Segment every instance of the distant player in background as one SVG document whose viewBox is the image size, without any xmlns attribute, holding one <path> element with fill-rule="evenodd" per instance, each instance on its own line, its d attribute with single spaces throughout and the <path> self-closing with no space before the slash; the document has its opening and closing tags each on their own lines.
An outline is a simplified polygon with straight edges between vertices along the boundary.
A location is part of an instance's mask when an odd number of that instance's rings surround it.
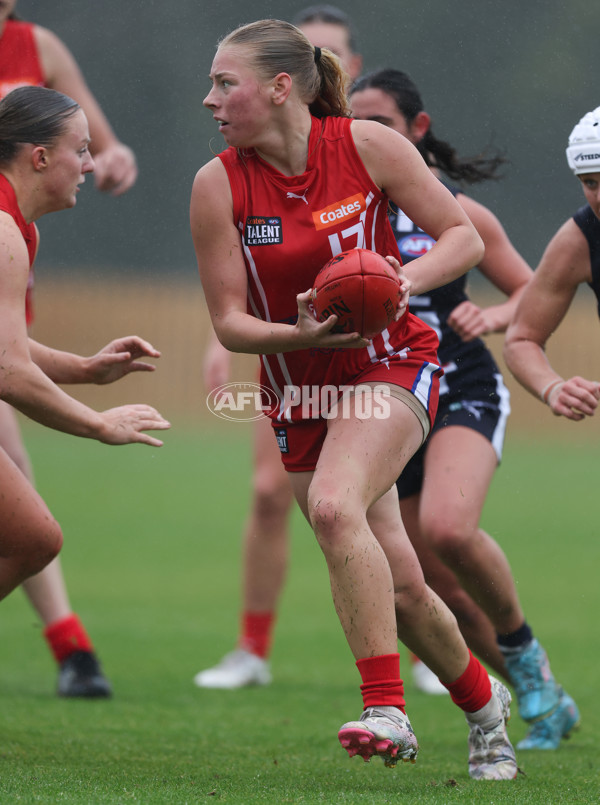
<svg viewBox="0 0 600 805">
<path fill-rule="evenodd" d="M 119 141 L 93 95 L 87 86 L 75 59 L 60 39 L 48 29 L 14 18 L 15 0 L 4 0 L 0 5 L 0 99 L 14 88 L 26 85 L 46 86 L 58 90 L 75 99 L 87 113 L 92 141 L 89 147 L 95 162 L 95 182 L 98 189 L 113 195 L 125 193 L 135 183 L 137 172 L 135 156 L 130 148 Z M 59 559 L 57 558 L 40 573 L 24 582 L 23 587 L 31 603 L 44 623 L 44 634 L 59 668 L 57 691 L 61 696 L 90 697 L 111 696 L 111 686 L 103 674 L 89 636 L 79 618 L 71 609 Z M 33 483 L 33 473 L 14 411 L 7 403 L 0 401 L 0 444 Z M 27 314 L 28 326 L 33 322 L 33 272 L 31 272 L 27 298 Z"/>
<path fill-rule="evenodd" d="M 150 344 L 135 336 L 114 340 L 94 356 L 88 358 L 43 346 L 28 337 L 25 309 L 28 278 L 40 241 L 35 221 L 47 213 L 74 207 L 84 177 L 93 171 L 93 161 L 88 149 L 89 131 L 86 116 L 75 100 L 48 88 L 26 86 L 10 92 L 0 103 L 0 243 L 0 346 L 0 398 L 43 425 L 70 434 L 110 444 L 141 443 L 159 447 L 163 442 L 143 431 L 168 429 L 169 425 L 154 408 L 146 405 L 127 405 L 98 412 L 69 396 L 60 386 L 75 383 L 109 384 L 134 371 L 151 371 L 155 368 L 139 358 L 160 356 Z M 0 600 L 31 575 L 39 572 L 57 555 L 62 543 L 62 530 L 31 483 L 5 450 L 0 446 Z"/>
<path fill-rule="evenodd" d="M 224 657 L 217 666 L 198 672 L 194 682 L 200 687 L 231 689 L 252 685 L 270 684 L 271 674 L 268 660 L 279 599 L 286 575 L 289 553 L 289 522 L 293 501 L 292 491 L 267 417 L 255 421 L 254 428 L 252 499 L 249 517 L 244 530 L 242 604 L 238 644 L 235 650 Z M 362 58 L 357 51 L 356 37 L 350 20 L 345 13 L 333 6 L 324 5 L 310 7 L 298 13 L 293 21 L 314 45 L 328 48 L 337 55 L 351 80 L 356 80 L 362 68 Z M 207 390 L 212 391 L 229 380 L 231 355 L 220 343 L 213 332 L 204 358 L 204 377 Z"/>
<path fill-rule="evenodd" d="M 577 421 L 595 415 L 600 397 L 600 382 L 577 376 L 564 379 L 552 368 L 545 351 L 546 343 L 565 317 L 579 285 L 588 283 L 597 298 L 600 314 L 600 106 L 582 117 L 571 132 L 566 153 L 569 166 L 580 182 L 587 203 L 560 227 L 547 246 L 533 279 L 522 298 L 505 339 L 504 352 L 506 363 L 518 381 L 530 392 L 548 406 L 554 415 Z"/>
<path fill-rule="evenodd" d="M 508 561 L 499 545 L 479 526 L 487 491 L 501 457 L 509 406 L 509 394 L 498 367 L 480 336 L 505 331 L 533 273 L 511 243 L 495 215 L 454 186 L 448 186 L 477 229 L 485 245 L 485 255 L 476 268 L 509 298 L 504 302 L 483 309 L 471 302 L 466 293 L 466 275 L 426 294 L 411 297 L 409 309 L 435 329 L 441 342 L 437 353 L 444 371 L 436 420 L 428 440 L 408 464 L 397 483 L 402 518 L 429 583 L 453 611 L 470 648 L 511 681 L 515 689 L 522 717 L 532 725 L 518 749 L 556 749 L 580 718 L 574 701 L 554 682 L 546 654 L 526 622 Z M 419 150 L 433 172 L 459 182 L 471 184 L 495 178 L 503 158 L 494 155 L 462 160 L 451 146 L 434 135 L 431 120 L 415 84 L 404 72 L 390 69 L 373 72 L 358 80 L 351 89 L 350 102 L 354 118 L 381 122 L 408 138 Z M 404 266 L 428 251 L 434 240 L 394 207 L 390 217 Z"/>
</svg>

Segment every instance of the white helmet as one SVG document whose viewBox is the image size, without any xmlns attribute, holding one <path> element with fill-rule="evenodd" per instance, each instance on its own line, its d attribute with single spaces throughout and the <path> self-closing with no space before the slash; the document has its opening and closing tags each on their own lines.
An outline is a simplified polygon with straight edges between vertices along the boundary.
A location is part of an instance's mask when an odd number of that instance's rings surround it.
<svg viewBox="0 0 600 805">
<path fill-rule="evenodd" d="M 569 144 L 566 150 L 568 164 L 575 174 L 593 173 L 600 172 L 600 106 L 586 114 L 573 129 L 569 138 Z"/>
</svg>

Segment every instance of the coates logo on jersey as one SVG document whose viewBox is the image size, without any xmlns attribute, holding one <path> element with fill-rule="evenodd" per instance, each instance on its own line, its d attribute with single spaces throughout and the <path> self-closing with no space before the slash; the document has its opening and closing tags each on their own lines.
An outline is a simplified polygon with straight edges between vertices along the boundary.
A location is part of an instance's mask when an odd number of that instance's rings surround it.
<svg viewBox="0 0 600 805">
<path fill-rule="evenodd" d="M 246 220 L 244 231 L 244 241 L 247 246 L 255 246 L 277 244 L 283 243 L 281 218 L 268 216 L 248 216 Z"/>
<path fill-rule="evenodd" d="M 412 234 L 398 240 L 397 243 L 401 255 L 413 258 L 419 257 L 427 253 L 434 245 L 435 241 L 432 237 L 425 233 Z"/>
<path fill-rule="evenodd" d="M 321 210 L 312 213 L 315 228 L 319 230 L 334 226 L 341 222 L 358 216 L 366 210 L 366 202 L 363 194 L 360 193 L 355 195 L 334 203 Z"/>
</svg>

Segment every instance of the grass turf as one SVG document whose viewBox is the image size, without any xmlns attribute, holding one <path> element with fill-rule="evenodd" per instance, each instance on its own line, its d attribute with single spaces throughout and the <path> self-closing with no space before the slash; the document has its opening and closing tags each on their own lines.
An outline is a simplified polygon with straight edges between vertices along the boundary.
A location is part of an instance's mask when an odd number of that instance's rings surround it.
<svg viewBox="0 0 600 805">
<path fill-rule="evenodd" d="M 556 752 L 518 753 L 522 774 L 515 782 L 493 783 L 470 781 L 466 766 L 466 727 L 462 714 L 446 699 L 416 693 L 406 672 L 407 709 L 422 747 L 418 762 L 388 770 L 376 759 L 369 765 L 348 758 L 335 739 L 338 727 L 360 713 L 359 679 L 331 603 L 324 562 L 305 523 L 294 515 L 290 574 L 281 605 L 272 658 L 275 682 L 267 688 L 228 692 L 203 691 L 192 686 L 193 675 L 231 649 L 238 629 L 240 528 L 246 512 L 250 471 L 249 429 L 240 423 L 225 429 L 174 429 L 161 450 L 139 446 L 112 448 L 58 434 L 27 423 L 25 433 L 41 491 L 64 528 L 65 544 L 62 556 L 72 604 L 88 628 L 116 694 L 111 701 L 59 700 L 54 694 L 55 668 L 41 636 L 41 624 L 19 590 L 2 604 L 3 662 L 0 690 L 2 741 L 0 752 L 0 802 L 83 803 L 398 803 L 596 803 L 600 789 L 597 758 L 600 710 L 596 696 L 600 594 L 597 580 L 599 546 L 595 530 L 597 459 L 595 444 L 529 443 L 510 438 L 484 513 L 483 526 L 501 542 L 510 557 L 527 616 L 551 657 L 554 673 L 576 699 L 582 712 L 582 729 Z M 515 744 L 527 731 L 515 711 L 509 730 Z"/>
</svg>

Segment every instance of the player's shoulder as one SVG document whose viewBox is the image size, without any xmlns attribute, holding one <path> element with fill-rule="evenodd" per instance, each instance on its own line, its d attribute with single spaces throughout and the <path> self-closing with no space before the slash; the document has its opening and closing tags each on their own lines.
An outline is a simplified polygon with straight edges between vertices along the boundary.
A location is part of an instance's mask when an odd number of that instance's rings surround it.
<svg viewBox="0 0 600 805">
<path fill-rule="evenodd" d="M 46 27 L 34 23 L 33 28 L 33 34 L 47 85 L 53 88 L 59 89 L 64 71 L 73 71 L 78 69 L 76 60 L 67 46 L 58 35 Z"/>
<path fill-rule="evenodd" d="M 195 192 L 199 192 L 210 191 L 211 185 L 215 189 L 228 184 L 227 176 L 227 172 L 223 163 L 219 157 L 214 157 L 199 168 L 194 179 L 193 188 Z"/>
<path fill-rule="evenodd" d="M 28 255 L 26 243 L 23 235 L 13 215 L 4 209 L 0 209 L 0 260 L 9 259 L 10 261 L 21 258 L 28 260 Z M 37 240 L 37 227 L 34 227 L 35 235 Z"/>
<path fill-rule="evenodd" d="M 572 218 L 570 218 L 564 222 L 551 239 L 546 248 L 535 274 L 539 278 L 545 278 L 557 284 L 572 286 L 591 281 L 591 264 L 589 246 L 584 234 Z"/>
<path fill-rule="evenodd" d="M 3 204 L 0 198 L 0 224 L 3 230 L 9 232 L 14 231 L 18 232 L 19 230 L 18 226 L 13 213 L 7 209 L 7 205 Z"/>
<path fill-rule="evenodd" d="M 353 138 L 356 144 L 366 148 L 372 147 L 376 147 L 381 144 L 398 142 L 400 140 L 408 141 L 388 126 L 373 120 L 352 120 L 350 124 L 350 130 Z"/>
<path fill-rule="evenodd" d="M 220 217 L 224 213 L 231 214 L 233 203 L 232 191 L 227 173 L 221 160 L 216 157 L 204 165 L 197 171 L 192 187 L 190 212 L 192 220 L 213 220 Z"/>
<path fill-rule="evenodd" d="M 574 256 L 587 252 L 587 241 L 584 233 L 572 217 L 562 224 L 552 238 L 548 245 L 548 249 L 557 254 L 564 253 L 570 254 Z"/>
<path fill-rule="evenodd" d="M 57 34 L 45 27 L 34 22 L 31 27 L 34 37 L 39 49 L 41 52 L 52 51 L 66 47 Z"/>
<path fill-rule="evenodd" d="M 353 120 L 351 124 L 351 133 L 357 152 L 368 169 L 372 168 L 378 172 L 382 167 L 385 175 L 396 166 L 401 166 L 405 169 L 409 169 L 412 164 L 421 164 L 423 160 L 415 146 L 408 139 L 389 127 L 376 121 L 368 120 Z"/>
</svg>

